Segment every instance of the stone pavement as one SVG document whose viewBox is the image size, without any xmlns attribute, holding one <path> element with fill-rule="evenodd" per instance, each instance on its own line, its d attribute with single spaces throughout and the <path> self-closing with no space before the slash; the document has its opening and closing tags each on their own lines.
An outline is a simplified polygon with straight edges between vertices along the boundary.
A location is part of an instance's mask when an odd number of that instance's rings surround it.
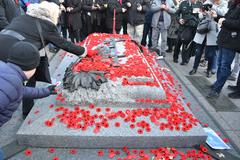
<svg viewBox="0 0 240 160">
<path fill-rule="evenodd" d="M 165 60 L 170 67 L 181 81 L 187 88 L 190 92 L 197 100 L 203 108 L 210 116 L 214 118 L 214 119 L 221 129 L 222 130 L 232 139 L 234 144 L 238 147 L 238 152 L 240 148 L 240 114 L 239 110 L 234 112 L 233 111 L 229 112 L 216 111 L 214 107 L 210 105 L 206 99 L 206 95 L 209 93 L 205 93 L 205 95 L 202 95 L 185 76 L 189 76 L 189 71 L 192 69 L 194 61 L 194 57 L 192 57 L 189 63 L 190 64 L 188 64 L 184 66 L 180 65 L 181 60 L 181 56 L 179 59 L 179 63 L 177 64 L 173 62 L 173 53 L 168 53 L 165 58 Z M 212 85 L 216 79 L 216 75 L 212 75 L 212 77 L 208 79 L 205 75 L 207 74 L 203 71 L 207 70 L 204 68 L 199 66 L 197 73 L 198 74 L 192 75 L 195 76 L 204 76 Z M 231 92 L 227 89 L 227 85 L 234 85 L 237 83 L 232 81 L 227 81 L 222 91 L 222 94 L 226 96 Z M 237 100 L 229 99 L 234 104 L 240 109 L 240 99 Z M 227 107 L 229 106 L 224 106 Z"/>
</svg>

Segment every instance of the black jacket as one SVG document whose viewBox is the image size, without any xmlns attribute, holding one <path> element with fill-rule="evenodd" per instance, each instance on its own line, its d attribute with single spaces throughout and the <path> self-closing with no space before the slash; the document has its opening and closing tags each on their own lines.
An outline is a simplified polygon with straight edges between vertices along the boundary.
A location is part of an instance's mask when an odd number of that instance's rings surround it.
<svg viewBox="0 0 240 160">
<path fill-rule="evenodd" d="M 125 1 L 125 5 L 126 7 L 126 3 L 129 2 L 131 3 L 131 7 L 129 8 L 128 6 L 127 10 L 128 8 L 128 20 L 129 24 L 134 25 L 132 26 L 136 26 L 139 25 L 144 24 L 145 18 L 145 12 L 150 1 L 151 0 L 127 0 Z M 142 11 L 138 11 L 137 8 L 137 7 L 139 3 L 142 7 Z"/>
<path fill-rule="evenodd" d="M 15 18 L 6 28 L 8 30 L 12 30 L 20 34 L 25 37 L 25 41 L 29 42 L 35 45 L 39 50 L 43 48 L 43 46 L 41 42 L 40 36 L 37 29 L 36 22 L 37 18 L 36 18 L 26 15 L 22 16 L 20 16 Z M 51 43 L 64 50 L 74 54 L 79 55 L 83 54 L 85 50 L 82 46 L 77 46 L 71 42 L 68 41 L 60 36 L 55 25 L 49 21 L 38 19 L 42 27 L 43 35 L 46 44 Z M 4 60 L 4 58 L 6 58 L 9 53 L 9 49 L 19 40 L 10 36 L 0 34 L 0 49 L 1 51 L 0 56 L 0 60 Z"/>
<path fill-rule="evenodd" d="M 83 0 L 83 17 L 84 21 L 90 21 L 92 25 L 93 23 L 93 21 L 97 21 L 97 25 L 100 26 L 101 24 L 102 19 L 104 15 L 105 8 L 104 7 L 104 1 L 102 0 L 95 0 L 95 4 L 93 0 Z M 93 10 L 92 7 L 93 5 L 97 5 L 97 3 L 100 7 L 101 8 L 97 10 Z"/>
<path fill-rule="evenodd" d="M 6 27 L 12 20 L 14 18 L 20 15 L 21 13 L 20 6 L 16 5 L 13 0 L 0 0 L 0 31 Z"/>
<path fill-rule="evenodd" d="M 114 7 L 116 10 L 116 30 L 120 30 L 122 25 L 122 21 L 123 15 L 122 10 L 122 6 L 118 0 L 109 0 L 108 2 L 108 6 L 106 12 L 106 19 L 105 23 L 107 28 L 110 29 L 114 28 L 113 27 L 113 23 Z"/>
<path fill-rule="evenodd" d="M 82 19 L 81 15 L 82 9 L 82 1 L 78 0 L 65 0 L 63 4 L 66 9 L 68 8 L 66 7 L 72 7 L 73 9 L 72 11 L 68 12 L 66 12 L 66 16 L 67 20 L 66 19 L 67 25 L 69 28 L 70 26 L 74 29 L 73 30 L 81 29 L 82 27 Z"/>
<path fill-rule="evenodd" d="M 232 4 L 234 5 L 231 5 L 228 11 L 225 16 L 225 21 L 223 21 L 222 26 L 222 28 L 218 36 L 217 44 L 221 47 L 222 47 L 234 50 L 238 52 L 240 52 L 240 43 L 239 45 L 240 39 L 240 4 L 236 5 L 237 4 Z"/>
</svg>

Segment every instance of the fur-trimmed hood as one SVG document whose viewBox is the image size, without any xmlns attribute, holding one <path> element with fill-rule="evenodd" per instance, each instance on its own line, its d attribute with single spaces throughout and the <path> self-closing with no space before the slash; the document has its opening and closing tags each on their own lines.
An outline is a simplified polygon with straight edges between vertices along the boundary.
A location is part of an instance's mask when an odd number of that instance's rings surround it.
<svg viewBox="0 0 240 160">
<path fill-rule="evenodd" d="M 27 12 L 26 14 L 30 16 L 35 17 L 40 19 L 49 21 L 56 25 L 57 25 L 60 13 L 60 10 L 58 5 L 54 3 L 45 1 L 44 1 L 39 4 L 35 3 L 28 6 Z"/>
</svg>

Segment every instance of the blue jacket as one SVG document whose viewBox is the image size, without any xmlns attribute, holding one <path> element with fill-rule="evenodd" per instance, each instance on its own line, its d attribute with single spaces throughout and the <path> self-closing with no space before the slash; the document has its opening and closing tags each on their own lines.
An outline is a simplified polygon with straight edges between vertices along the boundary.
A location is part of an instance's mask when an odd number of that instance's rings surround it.
<svg viewBox="0 0 240 160">
<path fill-rule="evenodd" d="M 46 97 L 50 95 L 50 92 L 48 88 L 36 88 L 24 87 L 23 82 L 27 80 L 27 78 L 21 69 L 17 66 L 11 63 L 5 63 L 1 61 L 0 62 L 0 127 L 9 120 L 14 112 L 18 107 L 21 102 L 22 98 L 30 98 L 34 99 Z"/>
</svg>

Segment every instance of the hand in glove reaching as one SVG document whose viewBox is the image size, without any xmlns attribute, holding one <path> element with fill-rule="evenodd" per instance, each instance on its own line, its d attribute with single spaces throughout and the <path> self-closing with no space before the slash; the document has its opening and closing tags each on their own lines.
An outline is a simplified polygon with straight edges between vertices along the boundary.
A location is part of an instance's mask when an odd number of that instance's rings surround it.
<svg viewBox="0 0 240 160">
<path fill-rule="evenodd" d="M 49 89 L 50 93 L 50 95 L 56 95 L 57 93 L 56 89 L 56 85 L 51 85 L 47 87 Z"/>
</svg>

